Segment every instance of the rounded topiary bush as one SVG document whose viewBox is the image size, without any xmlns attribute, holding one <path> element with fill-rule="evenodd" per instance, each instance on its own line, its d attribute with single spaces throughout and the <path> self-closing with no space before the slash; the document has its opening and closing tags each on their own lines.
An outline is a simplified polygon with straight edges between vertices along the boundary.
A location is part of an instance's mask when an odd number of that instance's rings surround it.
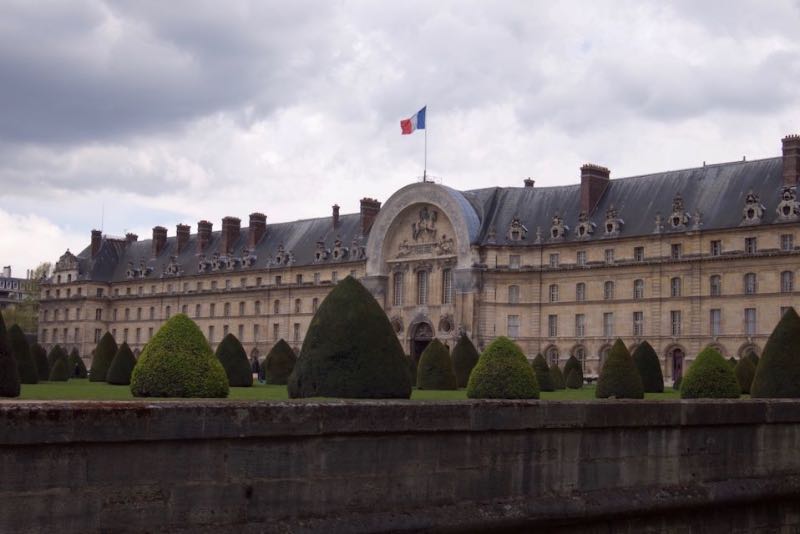
<svg viewBox="0 0 800 534">
<path fill-rule="evenodd" d="M 751 388 L 751 396 L 755 398 L 800 398 L 800 318 L 793 308 L 789 308 L 783 315 L 771 334 L 763 349 L 761 358 L 757 366 Z"/>
<path fill-rule="evenodd" d="M 131 374 L 136 364 L 136 360 L 134 355 L 125 341 L 120 346 L 108 370 L 106 380 L 109 384 L 118 385 L 129 385 L 131 381 Z"/>
<path fill-rule="evenodd" d="M 47 356 L 47 352 L 42 346 L 35 342 L 31 347 L 31 354 L 36 366 L 39 380 L 41 381 L 45 381 L 49 379 L 50 366 L 49 365 Z"/>
<path fill-rule="evenodd" d="M 549 374 L 553 385 L 556 390 L 562 390 L 566 388 L 566 383 L 565 378 L 561 370 L 556 363 L 552 363 L 549 368 Z"/>
<path fill-rule="evenodd" d="M 268 354 L 264 362 L 263 366 L 265 370 L 265 380 L 267 384 L 286 385 L 291 374 L 297 362 L 297 357 L 294 351 L 288 343 L 281 338 L 273 347 Z"/>
<path fill-rule="evenodd" d="M 457 389 L 457 383 L 456 376 L 453 369 L 453 364 L 448 350 L 438 339 L 434 339 L 427 345 L 420 358 L 417 368 L 417 385 L 418 389 L 436 390 L 452 390 Z"/>
<path fill-rule="evenodd" d="M 16 359 L 21 384 L 34 384 L 38 383 L 38 370 L 31 354 L 29 345 L 26 337 L 21 328 L 16 323 L 8 329 L 8 338 L 11 349 Z"/>
<path fill-rule="evenodd" d="M 583 372 L 583 367 L 580 361 L 574 355 L 570 355 L 570 356 L 565 363 L 563 371 L 566 380 L 573 369 L 575 369 L 579 374 L 581 384 L 583 384 L 584 379 Z"/>
<path fill-rule="evenodd" d="M 537 379 L 537 384 L 538 382 L 540 392 L 550 392 L 555 390 L 555 387 L 552 381 L 549 368 L 542 354 L 538 353 L 531 364 Z"/>
<path fill-rule="evenodd" d="M 661 366 L 657 355 L 654 349 L 647 341 L 643 341 L 634 351 L 632 355 L 633 359 L 642 381 L 644 392 L 653 393 L 660 393 L 664 391 L 664 381 Z"/>
<path fill-rule="evenodd" d="M 581 372 L 576 367 L 572 367 L 565 381 L 566 387 L 570 389 L 581 389 L 583 386 L 583 380 Z"/>
<path fill-rule="evenodd" d="M 131 391 L 135 397 L 227 397 L 229 389 L 228 381 L 223 367 L 212 351 L 204 336 L 195 323 L 184 314 L 177 314 L 168 320 L 145 346 L 131 375 Z"/>
<path fill-rule="evenodd" d="M 88 375 L 87 370 L 82 358 L 81 358 L 77 348 L 73 348 L 73 349 L 70 353 L 68 361 L 70 370 L 71 370 L 73 378 L 87 378 Z"/>
<path fill-rule="evenodd" d="M 475 399 L 538 399 L 540 392 L 535 373 L 520 348 L 508 338 L 502 336 L 495 339 L 484 351 L 470 376 L 467 387 L 467 397 Z"/>
<path fill-rule="evenodd" d="M 68 381 L 71 375 L 68 361 L 68 357 L 65 351 L 64 351 L 59 347 L 60 354 L 55 359 L 50 371 L 49 381 Z"/>
<path fill-rule="evenodd" d="M 216 355 L 225 370 L 230 386 L 235 387 L 251 387 L 253 382 L 252 375 L 252 367 L 248 361 L 246 353 L 239 340 L 232 333 L 228 333 L 223 339 L 218 346 L 216 351 Z"/>
<path fill-rule="evenodd" d="M 712 347 L 706 347 L 697 356 L 682 380 L 680 387 L 681 398 L 689 399 L 704 398 L 738 398 L 740 394 L 740 388 L 734 372 L 728 363 L 720 353 Z"/>
<path fill-rule="evenodd" d="M 742 358 L 737 364 L 734 369 L 735 375 L 741 391 L 741 393 L 746 394 L 750 393 L 756 370 L 750 358 Z"/>
<path fill-rule="evenodd" d="M 106 332 L 100 340 L 95 350 L 91 365 L 89 377 L 91 382 L 101 382 L 106 381 L 108 370 L 118 350 L 118 346 L 114 338 L 110 332 Z"/>
<path fill-rule="evenodd" d="M 617 339 L 609 352 L 600 374 L 595 394 L 596 398 L 639 399 L 644 398 L 644 390 L 641 377 L 631 355 L 622 340 Z"/>
<path fill-rule="evenodd" d="M 404 352 L 384 311 L 368 290 L 352 277 L 348 276 L 337 284 L 321 303 L 308 328 L 297 363 L 289 379 L 288 388 L 290 397 L 395 398 L 410 398 L 412 386 Z"/>
<path fill-rule="evenodd" d="M 479 353 L 465 332 L 459 338 L 453 350 L 452 354 L 453 366 L 456 377 L 458 388 L 465 388 L 471 372 L 480 357 Z"/>
<path fill-rule="evenodd" d="M 16 359 L 12 353 L 5 324 L 1 313 L 0 316 L 0 397 L 18 397 L 20 393 L 20 378 Z"/>
</svg>

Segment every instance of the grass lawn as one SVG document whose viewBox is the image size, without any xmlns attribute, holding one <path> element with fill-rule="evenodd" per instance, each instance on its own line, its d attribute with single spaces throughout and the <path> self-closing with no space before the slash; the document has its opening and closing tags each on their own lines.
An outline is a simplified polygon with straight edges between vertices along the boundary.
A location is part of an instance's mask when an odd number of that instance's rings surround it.
<svg viewBox="0 0 800 534">
<path fill-rule="evenodd" d="M 129 386 L 118 386 L 97 382 L 90 382 L 86 379 L 72 379 L 67 382 L 45 382 L 33 385 L 22 384 L 20 399 L 39 400 L 128 400 L 133 398 Z M 288 400 L 286 386 L 279 386 L 255 384 L 251 388 L 230 388 L 229 400 Z M 579 390 L 562 390 L 554 392 L 542 392 L 541 400 L 594 400 L 595 386 L 585 386 Z M 418 390 L 414 389 L 411 400 L 428 401 L 451 400 L 466 400 L 466 393 L 464 389 L 453 391 L 429 390 Z M 663 399 L 679 399 L 678 392 L 668 387 L 663 394 L 646 394 L 646 399 L 656 400 Z"/>
</svg>

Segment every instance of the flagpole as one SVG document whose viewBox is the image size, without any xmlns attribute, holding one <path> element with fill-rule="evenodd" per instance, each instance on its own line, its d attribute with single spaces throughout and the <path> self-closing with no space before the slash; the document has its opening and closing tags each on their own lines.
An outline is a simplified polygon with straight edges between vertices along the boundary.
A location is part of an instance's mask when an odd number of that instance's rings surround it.
<svg viewBox="0 0 800 534">
<path fill-rule="evenodd" d="M 425 130 L 424 153 L 424 164 L 423 181 L 426 182 L 427 180 L 427 133 L 428 129 L 427 124 L 427 116 L 426 119 Z"/>
</svg>

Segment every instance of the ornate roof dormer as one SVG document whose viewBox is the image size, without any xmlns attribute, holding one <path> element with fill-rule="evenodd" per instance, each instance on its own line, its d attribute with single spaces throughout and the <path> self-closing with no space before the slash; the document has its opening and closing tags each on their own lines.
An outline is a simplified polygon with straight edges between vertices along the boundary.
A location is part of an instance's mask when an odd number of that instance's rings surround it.
<svg viewBox="0 0 800 534">
<path fill-rule="evenodd" d="M 332 256 L 334 260 L 344 260 L 348 258 L 349 254 L 349 248 L 343 245 L 342 241 L 338 236 L 334 243 L 334 247 L 332 251 Z"/>
<path fill-rule="evenodd" d="M 589 239 L 594 232 L 596 225 L 590 221 L 586 212 L 583 211 L 579 214 L 578 223 L 575 230 L 575 234 L 578 239 Z"/>
<path fill-rule="evenodd" d="M 293 255 L 291 251 L 286 252 L 283 244 L 279 244 L 276 253 L 274 257 L 273 264 L 278 265 L 289 265 L 294 263 L 294 259 Z"/>
<path fill-rule="evenodd" d="M 745 200 L 745 204 L 742 210 L 742 220 L 741 224 L 744 225 L 756 224 L 760 223 L 765 211 L 765 207 L 760 202 L 759 196 L 751 190 L 747 195 Z"/>
<path fill-rule="evenodd" d="M 776 210 L 779 221 L 792 221 L 800 218 L 800 202 L 797 201 L 795 188 L 789 187 L 783 187 L 781 194 L 781 199 Z"/>
<path fill-rule="evenodd" d="M 526 239 L 527 234 L 528 230 L 521 222 L 518 216 L 514 216 L 509 226 L 507 233 L 507 239 L 510 241 L 518 241 Z"/>
<path fill-rule="evenodd" d="M 669 221 L 672 228 L 677 230 L 681 230 L 685 229 L 689 222 L 691 217 L 685 209 L 683 199 L 680 193 L 677 193 L 672 202 L 672 213 L 670 216 Z"/>
<path fill-rule="evenodd" d="M 327 260 L 330 254 L 330 250 L 326 249 L 324 240 L 320 239 L 316 244 L 316 248 L 314 256 L 314 262 L 321 262 Z"/>
<path fill-rule="evenodd" d="M 205 254 L 199 254 L 198 257 L 198 269 L 197 267 L 198 272 L 207 272 L 211 271 L 212 261 L 206 259 Z"/>
<path fill-rule="evenodd" d="M 608 237 L 618 236 L 624 224 L 624 221 L 619 216 L 617 208 L 612 205 L 606 210 L 604 229 L 604 235 Z"/>
<path fill-rule="evenodd" d="M 246 247 L 242 249 L 240 261 L 242 266 L 247 267 L 251 267 L 255 265 L 257 261 L 257 256 Z"/>
<path fill-rule="evenodd" d="M 79 262 L 78 258 L 67 249 L 65 253 L 60 257 L 55 266 L 54 272 L 65 271 L 78 270 L 79 266 Z"/>
<path fill-rule="evenodd" d="M 177 261 L 177 257 L 173 255 L 174 256 L 170 256 L 168 264 L 164 268 L 163 274 L 166 276 L 176 276 L 184 273 L 183 272 L 180 265 Z"/>
<path fill-rule="evenodd" d="M 563 240 L 569 230 L 569 227 L 565 225 L 561 216 L 556 212 L 552 219 L 552 222 L 550 232 L 550 236 L 551 240 Z"/>
</svg>

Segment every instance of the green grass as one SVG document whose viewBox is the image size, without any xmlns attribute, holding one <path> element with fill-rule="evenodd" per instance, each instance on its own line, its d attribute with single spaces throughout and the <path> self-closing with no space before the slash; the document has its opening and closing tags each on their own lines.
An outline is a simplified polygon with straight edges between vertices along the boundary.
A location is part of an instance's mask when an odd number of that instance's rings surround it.
<svg viewBox="0 0 800 534">
<path fill-rule="evenodd" d="M 32 385 L 22 384 L 20 399 L 37 400 L 128 400 L 133 399 L 129 386 L 118 386 L 95 382 L 90 382 L 86 379 L 72 379 L 67 382 L 44 382 Z M 229 400 L 287 400 L 288 396 L 286 386 L 254 384 L 253 387 L 242 387 L 230 388 Z M 586 386 L 578 390 L 567 389 L 554 392 L 541 392 L 541 400 L 594 400 L 594 386 Z M 464 400 L 467 398 L 465 389 L 452 391 L 432 390 L 418 390 L 414 389 L 411 400 L 428 401 L 451 400 Z M 645 399 L 658 400 L 679 399 L 679 393 L 668 387 L 663 394 L 646 394 Z"/>
</svg>

